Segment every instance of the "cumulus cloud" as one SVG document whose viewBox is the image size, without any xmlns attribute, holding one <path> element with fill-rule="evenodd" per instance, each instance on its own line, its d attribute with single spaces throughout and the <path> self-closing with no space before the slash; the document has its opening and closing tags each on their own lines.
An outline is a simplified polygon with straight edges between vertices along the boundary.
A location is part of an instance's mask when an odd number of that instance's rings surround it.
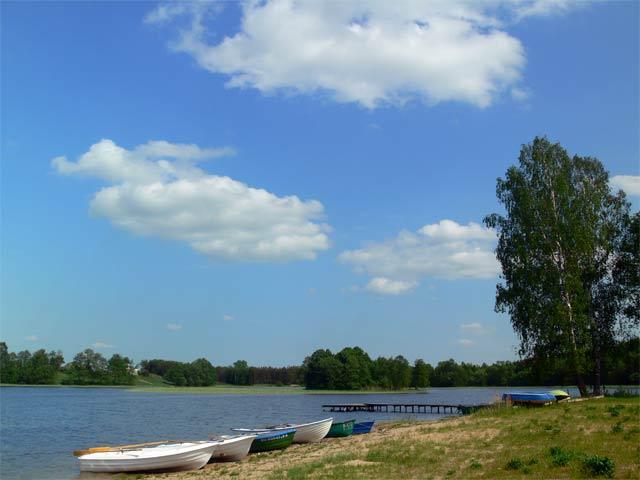
<svg viewBox="0 0 640 480">
<path fill-rule="evenodd" d="M 110 349 L 115 348 L 115 346 L 111 344 L 106 343 L 101 341 L 97 341 L 92 344 L 92 347 L 96 349 Z"/>
<path fill-rule="evenodd" d="M 640 176 L 626 175 L 617 175 L 610 178 L 610 183 L 612 187 L 623 190 L 627 195 L 634 196 L 640 196 Z"/>
<path fill-rule="evenodd" d="M 469 339 L 463 338 L 461 338 L 457 340 L 457 342 L 458 344 L 464 347 L 469 347 L 475 345 L 475 342 Z"/>
<path fill-rule="evenodd" d="M 195 145 L 175 144 L 164 141 L 153 141 L 128 150 L 106 139 L 95 144 L 74 163 L 61 156 L 53 159 L 52 164 L 59 173 L 67 175 L 82 175 L 100 178 L 111 184 L 97 192 L 91 202 L 91 211 L 94 215 L 107 218 L 115 225 L 136 234 L 155 236 L 184 242 L 196 251 L 214 257 L 235 260 L 272 260 L 283 261 L 315 258 L 318 252 L 329 248 L 328 226 L 319 222 L 324 216 L 323 204 L 314 200 L 304 201 L 295 196 L 280 197 L 263 189 L 254 188 L 228 177 L 208 174 L 197 166 L 197 162 L 232 154 L 233 148 L 204 149 Z"/>
<path fill-rule="evenodd" d="M 508 25 L 529 16 L 543 16 L 566 11 L 576 3 L 563 0 L 493 0 L 473 2 L 462 0 L 389 2 L 385 0 L 371 0 L 363 2 L 319 2 L 315 0 L 268 0 L 242 2 L 241 20 L 236 32 L 223 38 L 214 36 L 210 23 L 212 9 L 220 9 L 220 4 L 197 2 L 178 4 L 162 4 L 147 15 L 144 21 L 149 24 L 166 24 L 178 16 L 188 15 L 189 27 L 180 29 L 178 38 L 169 45 L 173 50 L 191 55 L 207 71 L 227 75 L 229 87 L 254 88 L 262 92 L 325 93 L 338 102 L 355 102 L 369 108 L 385 105 L 399 105 L 416 98 L 431 104 L 446 101 L 466 102 L 479 107 L 488 107 L 502 92 L 513 91 L 516 98 L 525 90 L 519 88 L 526 62 L 523 44 L 505 30 Z"/>
<path fill-rule="evenodd" d="M 234 319 L 235 318 L 231 315 L 226 314 L 224 315 L 223 316 L 223 320 L 228 321 L 230 321 Z"/>
<path fill-rule="evenodd" d="M 173 323 L 169 323 L 166 325 L 166 329 L 170 331 L 179 331 L 182 329 L 182 325 Z"/>
<path fill-rule="evenodd" d="M 414 289 L 417 284 L 416 282 L 410 281 L 393 280 L 383 277 L 375 277 L 369 281 L 366 287 L 367 290 L 375 293 L 391 295 L 397 295 L 409 292 Z"/>
<path fill-rule="evenodd" d="M 372 278 L 365 289 L 382 294 L 399 294 L 409 292 L 416 287 L 422 277 L 433 277 L 449 279 L 468 278 L 493 278 L 499 273 L 499 267 L 493 251 L 496 241 L 495 231 L 473 222 L 463 225 L 451 220 L 443 220 L 438 223 L 426 225 L 414 233 L 404 230 L 395 238 L 385 242 L 372 243 L 361 249 L 342 252 L 339 258 L 344 263 L 352 265 L 357 273 L 369 274 Z"/>
<path fill-rule="evenodd" d="M 28 335 L 30 336 L 26 336 L 25 339 L 26 340 L 30 342 L 36 342 L 40 339 L 35 335 Z"/>
</svg>

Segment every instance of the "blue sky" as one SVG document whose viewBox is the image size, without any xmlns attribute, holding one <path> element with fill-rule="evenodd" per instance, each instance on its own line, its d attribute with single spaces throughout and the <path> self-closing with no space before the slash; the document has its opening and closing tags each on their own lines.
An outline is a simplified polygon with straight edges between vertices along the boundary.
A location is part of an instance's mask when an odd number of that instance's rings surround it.
<svg viewBox="0 0 640 480">
<path fill-rule="evenodd" d="M 315 349 L 359 345 L 374 356 L 400 354 L 433 362 L 449 358 L 476 362 L 515 358 L 516 341 L 507 318 L 493 312 L 496 271 L 492 234 L 480 225 L 484 215 L 498 210 L 494 183 L 517 158 L 520 145 L 543 133 L 573 153 L 599 157 L 638 209 L 639 142 L 638 3 L 632 2 L 577 3 L 528 1 L 428 4 L 393 11 L 386 2 L 325 4 L 270 1 L 259 4 L 157 4 L 145 2 L 2 2 L 2 263 L 1 336 L 12 349 L 62 349 L 67 358 L 91 345 L 106 355 L 119 351 L 139 360 L 154 357 L 190 360 L 204 355 L 217 365 L 243 358 L 254 364 L 297 364 Z"/>
</svg>

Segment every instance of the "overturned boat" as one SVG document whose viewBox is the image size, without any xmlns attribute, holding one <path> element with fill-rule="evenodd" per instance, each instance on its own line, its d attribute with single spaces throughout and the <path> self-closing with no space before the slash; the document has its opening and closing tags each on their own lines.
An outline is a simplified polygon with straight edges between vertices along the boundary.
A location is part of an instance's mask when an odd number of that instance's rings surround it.
<svg viewBox="0 0 640 480">
<path fill-rule="evenodd" d="M 217 446 L 213 453 L 209 462 L 221 462 L 240 461 L 248 455 L 251 446 L 253 442 L 253 436 L 249 435 L 225 435 L 211 439 L 211 440 L 217 442 Z"/>
<path fill-rule="evenodd" d="M 512 405 L 535 406 L 546 405 L 556 401 L 556 397 L 549 393 L 525 392 L 510 392 L 503 394 L 502 399 L 504 402 L 514 404 Z"/>
<path fill-rule="evenodd" d="M 295 429 L 293 443 L 315 443 L 321 441 L 328 433 L 331 427 L 334 418 L 328 418 L 326 419 L 314 422 L 298 424 L 286 424 L 266 427 L 262 429 L 232 429 L 235 431 L 242 433 L 253 433 L 257 434 L 262 433 L 283 431 L 284 430 Z"/>
<path fill-rule="evenodd" d="M 114 473 L 119 472 L 168 471 L 197 470 L 205 466 L 218 446 L 217 442 L 204 441 L 200 442 L 165 443 L 150 446 L 131 446 L 99 447 L 78 452 L 74 452 L 78 457 L 80 464 L 80 470 L 84 472 L 107 472 Z"/>
<path fill-rule="evenodd" d="M 333 422 L 331 427 L 327 435 L 328 438 L 343 437 L 352 435 L 355 423 L 355 419 L 342 422 Z"/>
<path fill-rule="evenodd" d="M 286 430 L 276 431 L 263 433 L 253 436 L 252 435 L 253 441 L 250 448 L 249 453 L 256 453 L 284 449 L 290 446 L 293 442 L 293 438 L 295 434 L 295 429 L 288 429 Z"/>
<path fill-rule="evenodd" d="M 370 433 L 373 427 L 374 423 L 374 421 L 368 421 L 364 422 L 356 422 L 353 428 L 353 435 L 366 434 Z"/>
</svg>

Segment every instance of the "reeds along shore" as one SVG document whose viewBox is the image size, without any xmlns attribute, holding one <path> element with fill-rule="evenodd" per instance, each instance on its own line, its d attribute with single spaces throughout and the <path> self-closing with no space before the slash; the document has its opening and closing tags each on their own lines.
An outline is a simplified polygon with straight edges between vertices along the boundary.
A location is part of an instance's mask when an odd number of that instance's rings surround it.
<svg viewBox="0 0 640 480">
<path fill-rule="evenodd" d="M 573 403 L 559 403 L 543 408 L 489 408 L 468 416 L 449 418 L 433 422 L 404 422 L 382 423 L 369 435 L 324 440 L 320 444 L 294 445 L 286 450 L 253 455 L 241 462 L 232 464 L 210 464 L 200 471 L 149 476 L 144 479 L 182 480 L 189 478 L 298 479 L 306 478 L 339 479 L 363 478 L 372 479 L 455 478 L 605 478 L 611 474 L 616 478 L 640 478 L 640 398 L 605 398 Z"/>
</svg>

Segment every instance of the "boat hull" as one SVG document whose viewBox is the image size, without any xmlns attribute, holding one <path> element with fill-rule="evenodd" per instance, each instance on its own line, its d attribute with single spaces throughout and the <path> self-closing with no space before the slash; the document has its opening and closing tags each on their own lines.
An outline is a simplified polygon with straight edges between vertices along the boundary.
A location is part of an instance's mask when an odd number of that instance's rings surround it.
<svg viewBox="0 0 640 480">
<path fill-rule="evenodd" d="M 271 432 L 255 436 L 250 448 L 249 453 L 257 453 L 275 450 L 284 449 L 288 447 L 293 443 L 293 439 L 296 431 L 292 429 L 291 430 L 285 431 Z"/>
<path fill-rule="evenodd" d="M 208 462 L 224 462 L 239 461 L 247 456 L 254 440 L 252 436 L 244 435 L 241 435 L 232 437 L 222 438 L 220 442 Z"/>
<path fill-rule="evenodd" d="M 80 470 L 84 472 L 107 472 L 111 473 L 120 472 L 168 471 L 195 470 L 202 468 L 211 457 L 217 446 L 215 442 L 205 442 L 196 444 L 164 445 L 158 447 L 143 449 L 96 453 L 79 456 Z"/>
<path fill-rule="evenodd" d="M 329 418 L 323 420 L 302 424 L 287 424 L 260 429 L 234 428 L 234 431 L 246 434 L 260 434 L 272 432 L 285 431 L 291 429 L 295 429 L 296 431 L 294 437 L 293 443 L 315 443 L 320 441 L 326 436 L 330 429 L 334 418 Z"/>
<path fill-rule="evenodd" d="M 368 422 L 361 422 L 355 423 L 354 427 L 353 428 L 353 435 L 366 434 L 370 433 L 373 427 L 374 423 L 374 421 L 370 421 Z"/>
<path fill-rule="evenodd" d="M 563 400 L 570 398 L 570 396 L 566 391 L 560 390 L 553 390 L 549 392 L 548 393 L 554 396 L 558 401 Z"/>
<path fill-rule="evenodd" d="M 502 397 L 502 401 L 516 405 L 534 406 L 545 405 L 556 401 L 556 396 L 546 393 L 541 393 L 525 392 L 519 393 L 515 392 L 513 393 L 504 393 Z"/>
<path fill-rule="evenodd" d="M 354 426 L 355 424 L 355 420 L 349 420 L 351 421 L 333 423 L 327 435 L 327 438 L 345 437 L 352 435 Z"/>
</svg>

